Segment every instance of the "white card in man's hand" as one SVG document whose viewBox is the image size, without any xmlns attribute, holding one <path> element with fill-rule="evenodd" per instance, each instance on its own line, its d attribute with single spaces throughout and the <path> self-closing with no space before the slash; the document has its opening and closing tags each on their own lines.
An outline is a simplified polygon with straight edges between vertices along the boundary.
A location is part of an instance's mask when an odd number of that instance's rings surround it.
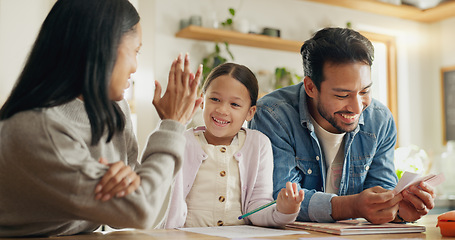
<svg viewBox="0 0 455 240">
<path fill-rule="evenodd" d="M 409 186 L 417 184 L 422 181 L 427 183 L 431 186 L 434 187 L 445 181 L 445 177 L 443 173 L 441 173 L 436 175 L 434 174 L 430 174 L 426 176 L 420 176 L 420 174 L 408 172 L 404 172 L 404 173 L 397 184 L 394 190 L 395 194 L 397 194 L 409 187 Z"/>
</svg>

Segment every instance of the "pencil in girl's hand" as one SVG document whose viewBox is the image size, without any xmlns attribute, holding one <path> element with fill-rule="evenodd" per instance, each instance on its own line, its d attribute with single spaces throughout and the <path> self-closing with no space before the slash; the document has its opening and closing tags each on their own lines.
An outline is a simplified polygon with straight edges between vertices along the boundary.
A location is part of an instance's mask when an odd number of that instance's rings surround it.
<svg viewBox="0 0 455 240">
<path fill-rule="evenodd" d="M 270 206 L 271 206 L 276 203 L 276 200 L 275 200 L 271 202 L 255 209 L 245 214 L 238 217 L 238 220 L 240 220 L 248 216 L 257 212 Z"/>
</svg>

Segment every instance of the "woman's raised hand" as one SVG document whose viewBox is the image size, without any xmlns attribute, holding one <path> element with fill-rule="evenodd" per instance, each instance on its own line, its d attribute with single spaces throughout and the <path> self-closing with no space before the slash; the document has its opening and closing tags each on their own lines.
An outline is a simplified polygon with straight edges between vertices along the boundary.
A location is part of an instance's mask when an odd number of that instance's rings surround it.
<svg viewBox="0 0 455 240">
<path fill-rule="evenodd" d="M 189 56 L 187 52 L 184 59 L 182 58 L 181 53 L 173 62 L 169 74 L 168 85 L 165 94 L 161 98 L 161 86 L 158 81 L 155 81 L 155 93 L 153 103 L 161 119 L 173 119 L 185 125 L 193 116 L 195 112 L 202 102 L 202 98 L 197 96 L 197 92 L 199 83 L 199 79 L 202 73 L 202 65 L 200 65 L 195 75 L 189 71 Z M 181 66 L 183 62 L 184 67 L 183 71 Z"/>
</svg>

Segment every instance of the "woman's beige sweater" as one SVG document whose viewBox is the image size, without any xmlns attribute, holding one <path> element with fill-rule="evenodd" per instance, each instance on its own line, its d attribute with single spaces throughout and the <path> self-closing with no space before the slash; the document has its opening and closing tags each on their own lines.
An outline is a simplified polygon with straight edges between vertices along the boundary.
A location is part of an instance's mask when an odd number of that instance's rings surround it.
<svg viewBox="0 0 455 240">
<path fill-rule="evenodd" d="M 89 120 L 82 101 L 77 99 L 61 106 L 44 109 L 31 110 L 18 113 L 6 120 L 0 122 L 0 237 L 52 235 L 68 235 L 93 231 L 103 223 L 118 228 L 150 228 L 156 226 L 162 219 L 169 202 L 169 196 L 174 176 L 180 168 L 186 140 L 183 136 L 184 126 L 176 121 L 168 120 L 162 121 L 157 129 L 149 137 L 141 159 L 138 159 L 138 149 L 136 137 L 133 132 L 128 105 L 125 101 L 118 102 L 125 114 L 127 121 L 125 130 L 115 135 L 108 144 L 105 135 L 96 146 L 90 146 L 91 134 Z M 136 191 L 122 198 L 114 198 L 106 202 L 95 200 L 94 188 L 109 168 L 97 161 L 101 156 L 110 162 L 123 161 L 134 169 L 141 178 L 141 185 Z"/>
</svg>

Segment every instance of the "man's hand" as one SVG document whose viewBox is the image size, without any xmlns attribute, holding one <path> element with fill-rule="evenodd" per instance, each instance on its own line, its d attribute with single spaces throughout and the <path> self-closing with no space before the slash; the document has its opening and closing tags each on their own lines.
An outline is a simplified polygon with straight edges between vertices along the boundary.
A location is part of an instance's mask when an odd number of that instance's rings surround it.
<svg viewBox="0 0 455 240">
<path fill-rule="evenodd" d="M 435 197 L 434 188 L 424 182 L 420 182 L 420 184 L 412 186 L 404 190 L 398 195 L 402 195 L 403 199 L 399 204 L 399 214 L 402 219 L 406 221 L 411 222 L 419 219 L 424 215 L 428 214 L 429 210 L 434 209 L 434 199 Z"/>
<path fill-rule="evenodd" d="M 185 125 L 189 121 L 190 121 L 196 111 L 202 102 L 202 98 L 197 98 L 197 91 L 199 83 L 199 79 L 202 73 L 202 65 L 200 65 L 195 75 L 189 71 L 189 57 L 186 53 L 184 61 L 184 69 L 181 68 L 183 60 L 181 55 L 173 61 L 169 74 L 167 89 L 163 97 L 161 97 L 161 86 L 158 81 L 155 81 L 155 93 L 153 103 L 161 119 L 173 119 Z"/>
<path fill-rule="evenodd" d="M 380 224 L 389 222 L 395 219 L 397 211 L 399 207 L 399 203 L 402 199 L 402 195 L 395 195 L 391 190 L 387 190 L 381 187 L 377 186 L 365 190 L 358 194 L 347 196 L 341 196 L 332 198 L 332 218 L 335 220 L 341 220 L 351 218 L 357 218 L 361 217 L 366 219 L 373 224 Z"/>
</svg>

